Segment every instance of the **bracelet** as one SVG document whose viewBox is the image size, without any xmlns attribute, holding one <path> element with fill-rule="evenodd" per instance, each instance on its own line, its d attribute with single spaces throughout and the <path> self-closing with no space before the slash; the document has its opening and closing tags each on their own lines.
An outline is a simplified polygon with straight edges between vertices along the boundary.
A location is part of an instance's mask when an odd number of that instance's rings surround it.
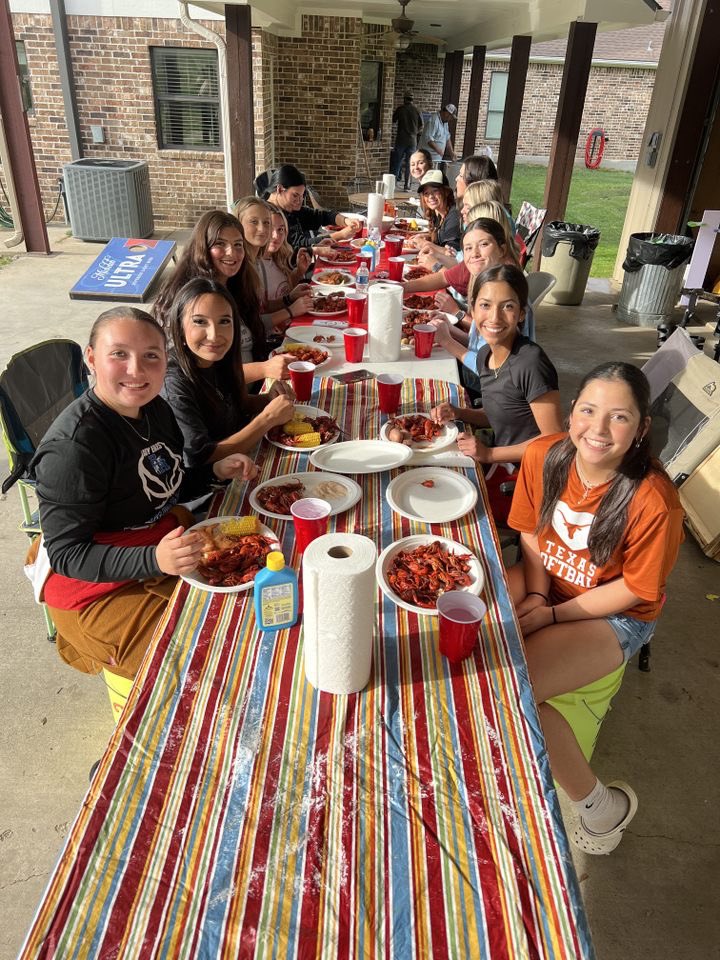
<svg viewBox="0 0 720 960">
<path fill-rule="evenodd" d="M 292 312 L 289 307 L 286 306 L 286 311 L 290 320 L 294 319 Z"/>
<path fill-rule="evenodd" d="M 533 595 L 541 597 L 547 604 L 549 600 L 549 597 L 542 593 L 537 591 L 528 591 L 526 595 L 528 596 Z"/>
<path fill-rule="evenodd" d="M 286 308 L 289 307 L 292 302 L 292 298 L 289 294 L 285 294 L 282 298 L 283 303 Z"/>
<path fill-rule="evenodd" d="M 558 622 L 556 616 L 555 607 L 551 605 L 552 616 L 553 620 L 553 624 L 557 624 Z"/>
</svg>

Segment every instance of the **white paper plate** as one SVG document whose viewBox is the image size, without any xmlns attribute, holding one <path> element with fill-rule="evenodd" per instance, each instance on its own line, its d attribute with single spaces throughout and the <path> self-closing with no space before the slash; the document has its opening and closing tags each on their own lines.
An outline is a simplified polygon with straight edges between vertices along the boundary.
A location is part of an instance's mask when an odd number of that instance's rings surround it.
<svg viewBox="0 0 720 960">
<path fill-rule="evenodd" d="M 337 269 L 345 271 L 350 271 L 351 268 L 355 268 L 357 264 L 354 251 L 351 250 L 352 260 L 340 260 L 329 257 L 325 257 L 321 254 L 316 254 L 316 259 L 318 263 L 323 265 L 323 269 Z"/>
<path fill-rule="evenodd" d="M 321 450 L 330 445 L 336 443 L 339 435 L 339 431 L 335 436 L 324 444 L 314 447 L 305 447 L 301 448 L 294 446 L 282 444 L 272 439 L 266 434 L 265 437 L 271 444 L 283 450 L 302 454 Z M 321 410 L 312 406 L 300 404 L 295 404 L 295 411 L 301 415 L 311 418 L 327 415 L 327 411 Z"/>
<path fill-rule="evenodd" d="M 309 346 L 327 353 L 328 355 L 325 360 L 315 365 L 316 371 L 326 366 L 331 361 L 332 357 L 329 349 L 329 345 L 325 344 L 319 344 L 311 343 Z M 288 353 L 295 353 L 297 348 L 294 348 L 292 344 L 283 345 L 272 352 L 272 356 Z M 308 344 L 303 344 L 303 346 L 308 346 Z"/>
<path fill-rule="evenodd" d="M 197 571 L 190 574 L 181 574 L 181 579 L 193 586 L 208 592 L 229 594 L 243 592 L 252 588 L 255 580 L 236 586 L 212 586 Z M 233 516 L 219 516 L 202 521 L 187 529 L 191 530 L 237 519 Z M 282 549 L 275 533 L 267 526 L 259 524 L 259 535 L 267 537 L 273 541 L 271 549 L 276 550 Z"/>
<path fill-rule="evenodd" d="M 349 219 L 353 219 L 364 223 L 367 219 L 366 215 L 360 213 L 352 212 L 340 212 L 339 215 Z"/>
<path fill-rule="evenodd" d="M 332 509 L 329 515 L 333 516 L 344 512 L 352 507 L 361 499 L 362 493 L 361 487 L 352 479 L 338 474 L 315 471 L 286 475 L 272 479 L 261 484 L 252 491 L 249 498 L 251 506 L 260 513 L 272 518 L 284 520 L 292 519 L 291 514 L 279 514 L 271 512 L 262 506 L 258 497 L 259 491 L 273 486 L 282 485 L 299 480 L 304 486 L 303 497 L 318 497 L 326 500 L 331 504 Z M 346 493 L 340 497 L 331 497 L 321 490 L 317 491 L 321 484 L 331 481 L 343 485 Z"/>
<path fill-rule="evenodd" d="M 345 474 L 366 474 L 383 472 L 399 466 L 408 461 L 412 455 L 412 450 L 404 445 L 380 440 L 353 440 L 335 444 L 331 451 L 327 445 L 313 453 L 310 460 L 313 465 L 323 470 Z"/>
<path fill-rule="evenodd" d="M 397 605 L 407 610 L 420 615 L 437 615 L 437 608 L 427 608 L 416 606 L 400 598 L 392 589 L 387 579 L 386 574 L 396 554 L 401 551 L 410 551 L 420 546 L 438 542 L 444 546 L 448 551 L 457 554 L 470 554 L 470 568 L 468 572 L 472 582 L 466 587 L 458 588 L 464 591 L 478 596 L 483 589 L 484 579 L 482 567 L 477 557 L 465 546 L 449 539 L 432 535 L 424 534 L 404 538 L 388 546 L 380 555 L 376 564 L 376 576 L 382 592 Z"/>
<path fill-rule="evenodd" d="M 357 250 L 361 250 L 367 241 L 367 237 L 357 237 L 349 241 L 350 245 Z M 385 242 L 381 240 L 379 245 L 379 249 L 383 249 L 385 246 Z"/>
<path fill-rule="evenodd" d="M 311 309 L 307 311 L 307 315 L 322 318 L 331 318 L 345 315 L 347 313 L 347 309 L 346 308 L 336 311 L 330 311 L 330 312 Z M 287 331 L 285 336 L 292 336 L 291 332 Z M 293 339 L 297 339 L 294 336 Z"/>
<path fill-rule="evenodd" d="M 420 279 L 426 276 L 431 275 L 432 271 L 431 271 L 426 268 L 422 268 L 425 272 L 423 273 L 421 277 L 411 278 L 407 275 L 412 271 L 418 269 L 422 269 L 420 264 L 406 264 L 403 269 L 403 280 Z"/>
<path fill-rule="evenodd" d="M 422 229 L 426 229 L 429 225 L 429 221 L 427 219 L 419 217 L 400 217 L 396 219 L 396 225 L 398 220 L 402 220 L 409 221 L 414 220 L 417 225 Z M 402 226 L 396 226 L 394 229 L 402 231 L 406 229 L 404 225 Z"/>
<path fill-rule="evenodd" d="M 312 284 L 324 289 L 335 291 L 341 291 L 353 287 L 355 282 L 355 278 L 353 274 L 343 269 L 330 267 L 313 274 L 312 280 Z M 339 283 L 330 283 L 321 279 L 322 276 L 331 273 L 336 273 L 341 274 L 343 278 L 343 282 Z"/>
<path fill-rule="evenodd" d="M 394 478 L 388 486 L 386 493 L 387 502 L 394 511 L 409 519 L 429 523 L 445 523 L 462 517 L 473 509 L 477 501 L 478 492 L 476 486 L 463 474 L 441 467 L 423 467 L 409 470 Z M 435 485 L 431 487 L 424 486 L 422 482 L 431 482 Z"/>
<path fill-rule="evenodd" d="M 443 430 L 435 440 L 431 442 L 421 443 L 413 443 L 411 448 L 413 452 L 432 453 L 445 449 L 453 444 L 456 440 L 459 432 L 457 426 L 453 423 L 444 424 Z M 390 421 L 395 418 L 391 418 L 382 427 L 380 433 L 381 439 L 391 442 L 388 436 L 390 428 Z M 429 420 L 429 415 L 415 410 L 413 413 L 401 415 L 406 416 L 417 415 Z"/>
<path fill-rule="evenodd" d="M 340 349 L 344 348 L 343 327 L 329 327 L 313 325 L 301 327 L 291 327 L 286 332 L 286 337 L 303 344 L 325 350 Z M 331 343 L 315 343 L 313 339 L 316 336 L 333 336 L 337 339 Z M 323 316 L 330 316 L 326 314 Z"/>
</svg>

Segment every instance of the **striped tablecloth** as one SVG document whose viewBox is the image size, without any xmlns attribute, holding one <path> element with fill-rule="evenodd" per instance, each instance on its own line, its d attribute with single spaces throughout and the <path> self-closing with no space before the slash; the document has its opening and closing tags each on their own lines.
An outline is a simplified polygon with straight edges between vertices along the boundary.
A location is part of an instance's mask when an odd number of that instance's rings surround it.
<svg viewBox="0 0 720 960">
<path fill-rule="evenodd" d="M 143 667 L 39 908 L 21 956 L 69 958 L 352 958 L 592 958 L 593 952 L 538 724 L 493 528 L 480 497 L 477 511 L 455 522 L 429 527 L 392 514 L 383 496 L 392 474 L 359 476 L 364 498 L 336 521 L 335 528 L 366 533 L 382 547 L 403 536 L 430 531 L 464 542 L 483 562 L 489 611 L 474 657 L 454 666 L 438 654 L 436 618 L 406 613 L 378 591 L 373 670 L 369 686 L 360 694 L 337 697 L 315 691 L 304 678 L 301 627 L 265 634 L 256 629 L 249 594 L 218 595 L 180 585 Z M 314 401 L 337 416 L 348 436 L 377 436 L 380 424 L 374 384 L 366 381 L 342 389 L 323 379 Z M 458 396 L 452 384 L 406 380 L 404 412 Z M 260 445 L 261 480 L 306 468 L 307 457 Z M 291 523 L 271 520 L 291 565 L 298 566 Z M 232 485 L 219 509 L 223 514 L 247 510 L 247 490 Z"/>
</svg>

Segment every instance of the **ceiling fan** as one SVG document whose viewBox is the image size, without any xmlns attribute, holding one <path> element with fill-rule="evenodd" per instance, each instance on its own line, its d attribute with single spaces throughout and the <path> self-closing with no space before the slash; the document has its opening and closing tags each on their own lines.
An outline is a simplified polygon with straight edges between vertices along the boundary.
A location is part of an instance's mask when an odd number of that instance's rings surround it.
<svg viewBox="0 0 720 960">
<path fill-rule="evenodd" d="M 391 20 L 391 29 L 397 36 L 396 47 L 401 50 L 406 50 L 412 42 L 443 44 L 445 41 L 439 38 L 421 34 L 420 32 L 413 29 L 414 21 L 410 19 L 406 16 L 406 8 L 411 0 L 399 0 L 402 11 L 400 16 L 396 17 Z"/>
</svg>

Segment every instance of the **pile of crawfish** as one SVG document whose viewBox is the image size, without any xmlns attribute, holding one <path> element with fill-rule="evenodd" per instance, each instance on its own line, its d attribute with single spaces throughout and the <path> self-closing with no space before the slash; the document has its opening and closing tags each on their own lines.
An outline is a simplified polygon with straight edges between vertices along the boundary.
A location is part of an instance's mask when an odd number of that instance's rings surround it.
<svg viewBox="0 0 720 960">
<path fill-rule="evenodd" d="M 297 479 L 296 481 L 268 486 L 258 491 L 257 498 L 262 507 L 272 513 L 286 515 L 290 515 L 290 508 L 292 504 L 303 497 L 305 493 L 305 486 Z"/>
<path fill-rule="evenodd" d="M 408 281 L 420 278 L 428 275 L 430 271 L 424 267 L 419 265 L 417 266 L 413 266 L 405 272 L 404 279 Z"/>
<path fill-rule="evenodd" d="M 335 335 L 326 335 L 318 334 L 313 337 L 313 343 L 326 343 L 331 344 L 336 342 L 337 338 Z"/>
<path fill-rule="evenodd" d="M 431 310 L 426 310 L 412 309 L 404 314 L 402 322 L 402 338 L 410 340 L 414 337 L 413 330 L 414 325 L 428 323 L 432 312 Z"/>
<path fill-rule="evenodd" d="M 404 601 L 423 608 L 434 608 L 440 595 L 451 590 L 456 590 L 470 585 L 472 581 L 469 574 L 471 554 L 460 555 L 451 553 L 438 541 L 426 545 L 422 545 L 410 551 L 400 551 L 395 555 L 386 575 L 388 581 L 394 592 Z"/>
<path fill-rule="evenodd" d="M 313 311 L 319 313 L 338 313 L 346 310 L 346 301 L 344 293 L 339 292 L 325 295 L 317 294 L 313 294 Z"/>
<path fill-rule="evenodd" d="M 324 445 L 334 438 L 339 432 L 339 428 L 337 423 L 331 416 L 323 415 L 315 418 L 309 417 L 301 418 L 311 425 L 312 431 L 320 434 L 320 445 Z M 282 424 L 272 428 L 267 435 L 268 439 L 272 440 L 285 446 L 296 446 L 301 438 L 298 436 L 292 436 L 285 433 Z"/>
<path fill-rule="evenodd" d="M 292 353 L 293 357 L 298 361 L 303 361 L 312 363 L 317 366 L 327 360 L 329 356 L 328 351 L 308 346 L 301 346 L 296 348 L 295 346 L 286 348 L 286 353 Z"/>
<path fill-rule="evenodd" d="M 205 539 L 201 563 L 196 570 L 210 585 L 230 587 L 250 582 L 265 565 L 265 557 L 274 547 L 274 541 L 258 534 L 236 535 L 222 533 L 222 523 L 198 529 Z"/>
<path fill-rule="evenodd" d="M 435 307 L 435 303 L 434 296 L 415 294 L 410 294 L 404 298 L 404 304 L 406 308 L 421 310 L 433 310 Z"/>
<path fill-rule="evenodd" d="M 318 259 L 325 261 L 331 261 L 335 263 L 344 263 L 353 264 L 356 258 L 354 250 L 343 247 L 331 248 L 330 252 L 326 251 L 319 255 Z"/>
<path fill-rule="evenodd" d="M 392 418 L 388 423 L 388 435 L 397 430 L 401 432 L 400 442 L 408 440 L 414 443 L 431 443 L 443 432 L 443 426 L 421 415 L 416 414 Z"/>
</svg>

